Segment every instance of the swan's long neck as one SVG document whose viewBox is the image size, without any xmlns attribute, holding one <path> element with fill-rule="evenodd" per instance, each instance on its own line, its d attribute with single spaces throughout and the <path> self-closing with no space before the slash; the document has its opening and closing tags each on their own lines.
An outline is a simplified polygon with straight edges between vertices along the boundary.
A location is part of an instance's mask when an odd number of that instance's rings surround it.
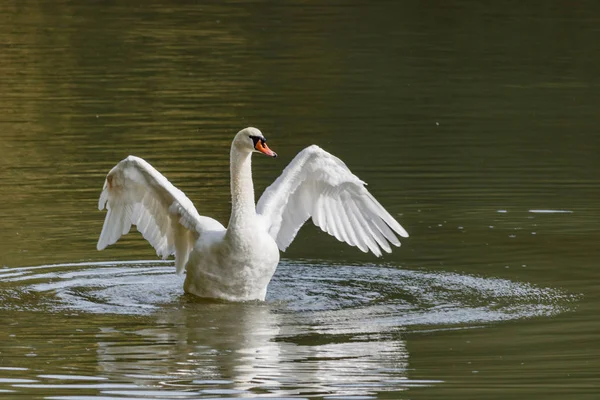
<svg viewBox="0 0 600 400">
<path fill-rule="evenodd" d="M 254 193 L 251 168 L 251 153 L 241 152 L 232 145 L 230 156 L 231 189 L 232 201 L 232 211 L 228 227 L 228 231 L 234 234 L 249 227 L 254 223 L 256 216 Z"/>
</svg>

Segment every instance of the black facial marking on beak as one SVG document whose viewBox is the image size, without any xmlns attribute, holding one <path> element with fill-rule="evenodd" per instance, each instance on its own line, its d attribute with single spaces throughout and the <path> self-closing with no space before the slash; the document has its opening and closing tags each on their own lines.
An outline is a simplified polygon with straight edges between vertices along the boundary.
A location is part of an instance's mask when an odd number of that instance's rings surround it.
<svg viewBox="0 0 600 400">
<path fill-rule="evenodd" d="M 259 152 L 267 155 L 273 157 L 277 157 L 277 154 L 270 149 L 269 148 L 266 143 L 266 139 L 263 137 L 253 136 L 249 136 L 253 141 L 254 149 Z"/>
<path fill-rule="evenodd" d="M 264 145 L 266 143 L 266 139 L 264 137 L 254 136 L 252 135 L 248 137 L 253 140 L 253 144 L 255 148 L 259 142 Z"/>
</svg>

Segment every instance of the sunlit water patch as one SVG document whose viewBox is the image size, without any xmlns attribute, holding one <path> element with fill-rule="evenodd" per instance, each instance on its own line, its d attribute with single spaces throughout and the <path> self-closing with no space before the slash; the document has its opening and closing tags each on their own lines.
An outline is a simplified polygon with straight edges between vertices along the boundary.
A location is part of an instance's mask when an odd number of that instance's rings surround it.
<svg viewBox="0 0 600 400">
<path fill-rule="evenodd" d="M 571 210 L 561 210 L 543 209 L 533 209 L 529 210 L 530 213 L 545 214 L 570 214 L 574 212 Z"/>
<path fill-rule="evenodd" d="M 335 265 L 309 261 L 291 261 L 283 260 L 269 287 L 267 301 L 281 314 L 293 313 L 295 317 L 322 318 L 334 325 L 347 321 L 351 326 L 358 317 L 378 326 L 442 325 L 488 322 L 557 314 L 571 306 L 574 296 L 555 288 L 544 288 L 521 282 L 451 273 L 408 270 L 386 265 Z M 174 274 L 172 262 L 150 261 L 130 262 L 78 263 L 4 269 L 0 271 L 0 298 L 4 309 L 53 310 L 70 310 L 92 313 L 145 314 L 181 307 L 194 300 L 182 294 L 183 277 Z"/>
</svg>

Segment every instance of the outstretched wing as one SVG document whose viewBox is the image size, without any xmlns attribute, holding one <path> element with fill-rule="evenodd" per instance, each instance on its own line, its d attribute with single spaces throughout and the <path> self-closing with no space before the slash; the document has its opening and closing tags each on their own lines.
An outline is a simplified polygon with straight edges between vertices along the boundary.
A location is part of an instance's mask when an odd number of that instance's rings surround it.
<svg viewBox="0 0 600 400">
<path fill-rule="evenodd" d="M 175 187 L 160 173 L 142 158 L 129 156 L 117 164 L 107 175 L 98 205 L 100 211 L 106 207 L 107 213 L 97 246 L 98 250 L 115 243 L 121 236 L 128 233 L 132 225 L 136 226 L 146 240 L 155 248 L 157 255 L 164 258 L 175 253 L 177 272 L 182 272 L 195 241 L 204 231 L 225 229 L 220 223 L 211 218 L 200 216 L 192 203 L 183 192 Z"/>
<path fill-rule="evenodd" d="M 275 240 L 280 250 L 284 251 L 290 244 L 303 224 L 312 217 L 313 223 L 339 240 L 357 247 L 364 252 L 370 251 L 377 256 L 381 255 L 381 249 L 389 253 L 391 249 L 390 244 L 401 246 L 397 236 L 408 237 L 408 233 L 402 227 L 365 188 L 365 183 L 355 176 L 341 160 L 318 147 L 313 145 L 300 152 L 290 163 L 272 185 L 267 188 L 257 204 L 257 212 L 264 217 L 270 234 Z"/>
</svg>

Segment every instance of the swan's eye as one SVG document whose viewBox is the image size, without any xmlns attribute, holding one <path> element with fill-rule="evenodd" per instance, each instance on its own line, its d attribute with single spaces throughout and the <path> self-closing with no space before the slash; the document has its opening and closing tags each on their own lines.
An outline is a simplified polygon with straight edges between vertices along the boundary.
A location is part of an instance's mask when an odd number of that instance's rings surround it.
<svg viewBox="0 0 600 400">
<path fill-rule="evenodd" d="M 256 146 L 259 141 L 263 144 L 266 142 L 266 139 L 262 137 L 256 136 L 254 136 L 250 135 L 249 138 L 252 139 L 254 147 L 256 147 Z"/>
</svg>

